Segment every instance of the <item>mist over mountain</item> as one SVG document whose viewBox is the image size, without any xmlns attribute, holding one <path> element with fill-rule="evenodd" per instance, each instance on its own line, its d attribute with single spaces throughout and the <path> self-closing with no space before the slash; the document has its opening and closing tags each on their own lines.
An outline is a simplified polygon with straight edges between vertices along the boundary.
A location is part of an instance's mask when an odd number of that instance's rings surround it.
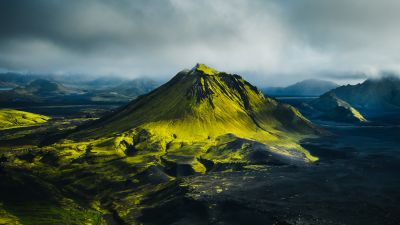
<svg viewBox="0 0 400 225">
<path fill-rule="evenodd" d="M 27 84 L 35 79 L 35 77 L 24 75 L 17 73 L 0 73 L 0 87 L 5 88 L 13 88 L 18 86 L 22 86 Z"/>
<path fill-rule="evenodd" d="M 362 111 L 379 111 L 383 112 L 396 111 L 400 111 L 400 78 L 395 75 L 385 75 L 379 78 L 369 79 L 360 84 L 354 85 L 350 85 L 342 86 L 329 92 L 335 95 L 339 98 L 344 100 L 350 104 L 354 107 Z"/>
<path fill-rule="evenodd" d="M 160 85 L 159 83 L 151 79 L 145 78 L 138 78 L 133 80 L 127 80 L 119 82 L 107 82 L 103 85 L 102 83 L 107 80 L 95 80 L 90 84 L 96 87 L 101 87 L 100 89 L 92 90 L 89 89 L 83 97 L 88 99 L 93 102 L 98 102 L 121 103 L 125 103 L 139 96 L 147 93 L 151 91 Z"/>
<path fill-rule="evenodd" d="M 316 79 L 307 79 L 286 87 L 266 87 L 262 89 L 263 91 L 266 95 L 275 96 L 318 96 L 335 88 L 339 86 L 339 85 L 333 82 L 324 80 Z"/>
<path fill-rule="evenodd" d="M 136 97 L 140 95 L 145 94 L 151 91 L 160 85 L 159 82 L 157 82 L 151 79 L 147 78 L 138 78 L 133 80 L 124 82 L 121 84 L 111 88 L 107 91 L 114 92 L 116 92 L 123 95 L 132 97 Z"/>
</svg>

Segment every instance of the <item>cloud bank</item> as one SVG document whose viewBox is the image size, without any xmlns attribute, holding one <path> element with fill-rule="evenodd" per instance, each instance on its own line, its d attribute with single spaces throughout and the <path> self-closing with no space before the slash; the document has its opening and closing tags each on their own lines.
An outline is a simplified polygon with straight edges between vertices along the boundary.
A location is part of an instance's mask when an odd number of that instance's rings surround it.
<svg viewBox="0 0 400 225">
<path fill-rule="evenodd" d="M 365 75 L 373 76 L 382 71 L 400 71 L 400 30 L 398 26 L 400 22 L 400 2 L 395 0 L 304 0 L 300 1 L 284 0 L 255 0 L 251 1 L 237 0 L 138 0 L 134 1 L 124 0 L 113 1 L 101 0 L 72 0 L 68 1 L 54 0 L 8 0 L 0 2 L 0 66 L 3 70 L 24 71 L 35 73 L 75 73 L 115 75 L 130 77 L 148 76 L 160 79 L 168 79 L 178 71 L 192 66 L 197 62 L 203 62 L 223 71 L 239 73 L 261 85 L 285 84 L 305 78 L 316 78 L 338 80 L 352 80 Z"/>
</svg>

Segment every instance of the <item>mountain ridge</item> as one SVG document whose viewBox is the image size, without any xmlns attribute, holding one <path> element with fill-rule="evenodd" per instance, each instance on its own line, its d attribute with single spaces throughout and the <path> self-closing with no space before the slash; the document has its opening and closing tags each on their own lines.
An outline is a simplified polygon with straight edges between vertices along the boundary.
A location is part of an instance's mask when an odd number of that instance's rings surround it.
<svg viewBox="0 0 400 225">
<path fill-rule="evenodd" d="M 342 99 L 350 104 L 359 110 L 364 111 L 400 111 L 400 78 L 394 75 L 387 75 L 380 78 L 370 79 L 358 84 L 354 85 L 348 85 L 339 87 L 330 91 L 330 92 L 335 94 L 338 98 Z"/>
</svg>

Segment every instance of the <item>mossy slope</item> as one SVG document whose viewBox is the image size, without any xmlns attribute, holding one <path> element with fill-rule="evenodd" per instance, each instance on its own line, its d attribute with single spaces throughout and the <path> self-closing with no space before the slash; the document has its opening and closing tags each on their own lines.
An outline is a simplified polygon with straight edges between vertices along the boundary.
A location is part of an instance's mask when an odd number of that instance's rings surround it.
<svg viewBox="0 0 400 225">
<path fill-rule="evenodd" d="M 28 112 L 11 109 L 0 109 L 0 129 L 5 129 L 30 126 L 36 125 L 47 122 L 50 118 L 46 116 L 32 113 Z"/>
</svg>

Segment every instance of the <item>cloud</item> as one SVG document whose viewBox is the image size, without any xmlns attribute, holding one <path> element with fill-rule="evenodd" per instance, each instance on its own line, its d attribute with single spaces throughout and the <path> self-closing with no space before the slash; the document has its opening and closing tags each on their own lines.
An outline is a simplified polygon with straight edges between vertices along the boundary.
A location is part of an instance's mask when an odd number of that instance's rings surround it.
<svg viewBox="0 0 400 225">
<path fill-rule="evenodd" d="M 268 1 L 220 0 L 193 1 L 187 0 L 135 0 L 101 1 L 87 0 L 82 1 L 40 0 L 32 1 L 15 0 L 0 2 L 0 28 L 0 68 L 8 70 L 17 70 L 39 73 L 76 73 L 121 75 L 129 77 L 148 76 L 161 79 L 167 79 L 183 68 L 191 67 L 197 62 L 203 62 L 222 70 L 243 74 L 247 79 L 262 84 L 278 84 L 289 83 L 304 78 L 323 78 L 342 79 L 340 75 L 330 76 L 326 74 L 342 74 L 354 80 L 354 74 L 375 74 L 382 70 L 400 71 L 400 46 L 399 42 L 400 32 L 397 28 L 400 21 L 400 16 L 397 12 L 400 8 L 400 2 L 393 0 L 343 0 L 331 1 L 325 0 L 311 1 L 272 0 Z"/>
</svg>

